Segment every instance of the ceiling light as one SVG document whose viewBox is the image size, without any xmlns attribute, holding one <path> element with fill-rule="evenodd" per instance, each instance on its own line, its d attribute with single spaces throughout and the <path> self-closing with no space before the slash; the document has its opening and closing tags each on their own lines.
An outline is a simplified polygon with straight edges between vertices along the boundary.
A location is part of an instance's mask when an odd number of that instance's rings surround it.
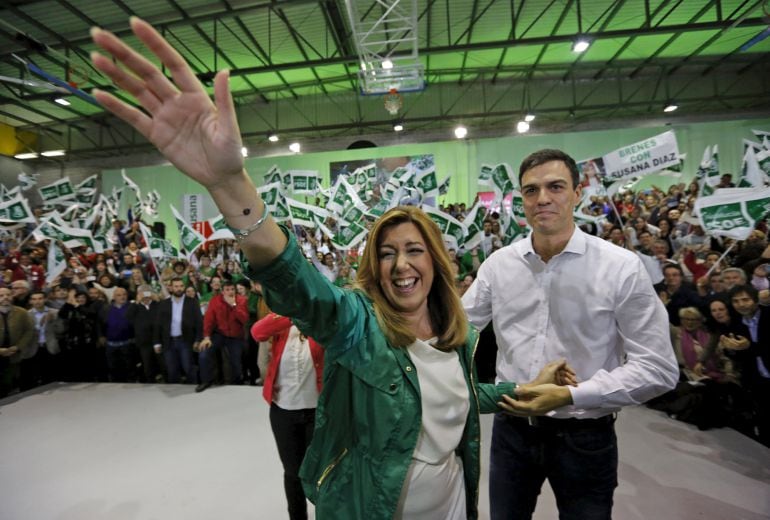
<svg viewBox="0 0 770 520">
<path fill-rule="evenodd" d="M 400 132 L 404 130 L 404 126 L 403 123 L 399 122 L 397 122 L 393 124 L 393 131 L 398 132 Z"/>
<path fill-rule="evenodd" d="M 673 102 L 669 102 L 664 106 L 663 110 L 664 112 L 669 113 L 677 110 L 679 106 L 675 103 Z"/>
<path fill-rule="evenodd" d="M 45 157 L 51 157 L 64 156 L 66 153 L 66 151 L 61 149 L 59 150 L 51 150 L 42 152 L 41 155 Z"/>
<path fill-rule="evenodd" d="M 292 143 L 289 146 L 290 151 L 294 153 L 300 153 L 301 149 L 301 147 L 300 143 L 296 142 Z"/>
<path fill-rule="evenodd" d="M 245 146 L 241 148 L 241 152 L 243 157 L 248 157 L 248 150 Z"/>
<path fill-rule="evenodd" d="M 14 155 L 15 158 L 20 160 L 33 159 L 38 157 L 38 154 L 33 152 L 29 152 L 31 153 L 22 153 Z"/>
<path fill-rule="evenodd" d="M 461 125 L 454 129 L 454 133 L 457 139 L 462 139 L 466 137 L 468 132 L 467 128 Z"/>
<path fill-rule="evenodd" d="M 63 98 L 57 98 L 53 101 L 63 106 L 68 106 L 72 104 L 67 100 L 68 99 Z"/>
<path fill-rule="evenodd" d="M 516 129 L 518 133 L 525 133 L 529 131 L 530 127 L 529 123 L 525 121 L 519 121 L 517 124 Z"/>
<path fill-rule="evenodd" d="M 275 133 L 269 133 L 268 136 L 268 141 L 272 142 L 276 142 L 279 141 L 279 136 Z"/>
<path fill-rule="evenodd" d="M 584 52 L 588 49 L 590 45 L 590 41 L 584 38 L 579 38 L 573 42 L 572 47 L 572 51 L 576 53 L 580 53 Z"/>
<path fill-rule="evenodd" d="M 381 65 L 383 69 L 392 69 L 393 67 L 393 63 L 390 59 L 386 59 L 382 61 Z"/>
<path fill-rule="evenodd" d="M 524 121 L 528 123 L 533 121 L 536 117 L 535 115 L 531 113 L 527 113 L 524 118 Z"/>
</svg>

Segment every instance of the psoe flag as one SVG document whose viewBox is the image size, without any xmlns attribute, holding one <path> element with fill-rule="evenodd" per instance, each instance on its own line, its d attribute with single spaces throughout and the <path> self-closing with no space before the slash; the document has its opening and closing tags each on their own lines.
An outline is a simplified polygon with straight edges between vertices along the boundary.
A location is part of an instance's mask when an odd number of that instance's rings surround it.
<svg viewBox="0 0 770 520">
<path fill-rule="evenodd" d="M 607 181 L 614 181 L 629 177 L 640 177 L 680 163 L 680 156 L 674 131 L 668 131 L 641 141 L 620 148 L 603 156 L 605 173 Z"/>
<path fill-rule="evenodd" d="M 723 236 L 739 240 L 745 240 L 755 228 L 756 224 L 770 212 L 770 188 L 735 188 L 717 190 L 712 196 L 700 197 L 696 200 L 694 208 L 706 233 L 710 235 Z"/>
</svg>

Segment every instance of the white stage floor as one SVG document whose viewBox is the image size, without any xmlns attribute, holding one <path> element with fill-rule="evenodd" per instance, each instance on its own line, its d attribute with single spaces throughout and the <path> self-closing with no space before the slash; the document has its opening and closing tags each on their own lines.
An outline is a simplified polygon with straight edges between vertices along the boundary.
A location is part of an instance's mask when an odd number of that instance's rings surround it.
<svg viewBox="0 0 770 520">
<path fill-rule="evenodd" d="M 0 520 L 207 520 L 215 518 L 273 520 L 287 517 L 282 485 L 282 472 L 268 420 L 268 407 L 261 397 L 261 387 L 215 387 L 195 395 L 192 386 L 170 385 L 88 384 L 56 384 L 0 401 Z M 622 520 L 749 520 L 770 518 L 770 450 L 729 429 L 703 432 L 642 407 L 621 412 L 617 425 L 620 448 L 619 486 L 615 494 L 614 518 Z M 546 485 L 534 516 L 538 520 L 558 518 L 553 498 Z M 487 472 L 491 416 L 484 416 L 483 475 Z M 488 518 L 487 484 L 483 477 L 481 487 L 481 519 Z"/>
</svg>

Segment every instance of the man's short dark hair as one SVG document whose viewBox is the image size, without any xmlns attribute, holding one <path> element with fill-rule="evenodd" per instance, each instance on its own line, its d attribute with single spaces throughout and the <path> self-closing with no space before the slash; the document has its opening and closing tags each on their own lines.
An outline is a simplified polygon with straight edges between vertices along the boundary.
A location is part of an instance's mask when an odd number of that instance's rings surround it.
<svg viewBox="0 0 770 520">
<path fill-rule="evenodd" d="M 520 165 L 518 179 L 520 187 L 524 173 L 533 168 L 552 161 L 559 161 L 563 162 L 570 172 L 572 181 L 572 188 L 575 189 L 578 185 L 580 181 L 580 176 L 578 168 L 574 159 L 563 151 L 555 149 L 542 149 L 531 154 L 524 159 Z"/>
<path fill-rule="evenodd" d="M 672 268 L 678 270 L 681 275 L 685 275 L 681 266 L 675 263 L 667 263 L 667 264 L 663 266 L 662 270 L 665 274 L 665 271 Z"/>
<path fill-rule="evenodd" d="M 177 281 L 183 283 L 184 285 L 184 281 L 181 277 L 175 276 L 170 279 L 170 283 L 172 284 Z"/>
<path fill-rule="evenodd" d="M 223 289 L 227 287 L 235 287 L 236 283 L 231 280 L 226 280 L 222 281 L 222 289 Z"/>
<path fill-rule="evenodd" d="M 741 293 L 746 293 L 755 303 L 759 303 L 759 293 L 757 289 L 753 286 L 749 284 L 735 285 L 729 292 L 730 302 L 736 296 Z"/>
<path fill-rule="evenodd" d="M 42 295 L 44 299 L 48 297 L 47 296 L 45 292 L 41 290 L 34 290 L 30 292 L 30 298 L 38 294 Z"/>
</svg>

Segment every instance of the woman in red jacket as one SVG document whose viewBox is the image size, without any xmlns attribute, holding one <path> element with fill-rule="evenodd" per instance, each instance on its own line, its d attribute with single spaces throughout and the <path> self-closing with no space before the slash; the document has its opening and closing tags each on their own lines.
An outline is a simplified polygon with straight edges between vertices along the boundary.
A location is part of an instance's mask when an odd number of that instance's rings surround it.
<svg viewBox="0 0 770 520">
<path fill-rule="evenodd" d="M 299 475 L 299 469 L 312 438 L 318 396 L 321 390 L 323 366 L 323 349 L 313 340 L 303 335 L 291 322 L 290 318 L 271 313 L 252 325 L 251 334 L 256 341 L 266 341 L 272 337 L 271 356 L 263 386 L 263 396 L 270 405 L 270 422 L 284 470 L 284 486 L 288 504 L 289 515 L 292 520 L 307 519 L 307 506 Z"/>
</svg>

